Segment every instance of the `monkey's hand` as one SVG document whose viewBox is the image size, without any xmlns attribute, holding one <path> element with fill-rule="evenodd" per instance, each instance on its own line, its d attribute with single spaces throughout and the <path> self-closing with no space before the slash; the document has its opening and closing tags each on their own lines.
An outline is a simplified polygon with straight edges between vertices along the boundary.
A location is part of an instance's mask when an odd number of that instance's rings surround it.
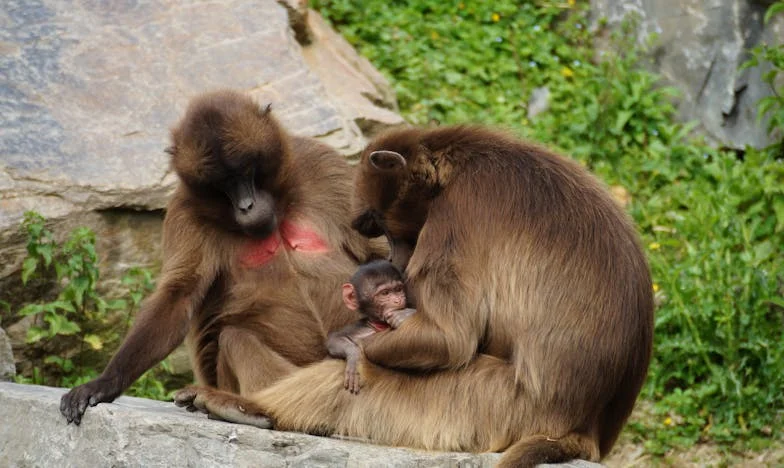
<svg viewBox="0 0 784 468">
<path fill-rule="evenodd" d="M 114 379 L 109 379 L 100 377 L 85 384 L 75 387 L 61 397 L 60 410 L 69 424 L 72 422 L 79 426 L 82 417 L 88 405 L 95 406 L 99 403 L 104 402 L 111 402 L 122 393 L 122 388 L 119 388 L 118 381 Z"/>
<path fill-rule="evenodd" d="M 405 320 L 416 312 L 416 309 L 410 308 L 388 311 L 384 313 L 384 318 L 387 323 L 394 329 L 398 329 Z"/>
<path fill-rule="evenodd" d="M 354 394 L 358 394 L 360 390 L 360 375 L 358 370 L 357 359 L 347 358 L 344 379 L 344 388 L 350 392 Z"/>
</svg>

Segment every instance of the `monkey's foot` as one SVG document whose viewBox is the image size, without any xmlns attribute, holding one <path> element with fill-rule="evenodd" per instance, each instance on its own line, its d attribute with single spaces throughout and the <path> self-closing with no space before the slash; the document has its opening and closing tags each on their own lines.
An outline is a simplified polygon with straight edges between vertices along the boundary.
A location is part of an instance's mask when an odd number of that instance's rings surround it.
<svg viewBox="0 0 784 468">
<path fill-rule="evenodd" d="M 273 426 L 272 420 L 266 416 L 259 406 L 245 398 L 231 393 L 205 387 L 193 386 L 188 386 L 177 392 L 174 397 L 174 401 L 177 406 L 182 407 L 189 411 L 201 411 L 209 414 L 211 419 L 218 419 L 240 424 L 244 424 L 270 430 Z"/>
</svg>

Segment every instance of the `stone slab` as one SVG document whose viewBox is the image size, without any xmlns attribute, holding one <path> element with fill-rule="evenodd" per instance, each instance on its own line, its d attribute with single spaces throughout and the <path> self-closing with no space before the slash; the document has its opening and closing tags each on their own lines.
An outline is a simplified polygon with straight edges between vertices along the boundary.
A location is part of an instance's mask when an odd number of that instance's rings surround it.
<svg viewBox="0 0 784 468">
<path fill-rule="evenodd" d="M 411 467 L 490 468 L 501 456 L 494 453 L 477 454 L 423 451 L 389 447 L 325 437 L 267 430 L 210 420 L 203 414 L 189 413 L 169 403 L 122 396 L 113 404 L 102 404 L 89 409 L 80 426 L 67 425 L 59 412 L 59 400 L 65 389 L 0 382 L 0 466 L 17 467 L 76 467 L 99 466 L 128 467 L 184 466 L 191 467 Z M 542 466 L 569 468 L 601 468 L 599 464 L 576 460 L 568 463 Z"/>
</svg>

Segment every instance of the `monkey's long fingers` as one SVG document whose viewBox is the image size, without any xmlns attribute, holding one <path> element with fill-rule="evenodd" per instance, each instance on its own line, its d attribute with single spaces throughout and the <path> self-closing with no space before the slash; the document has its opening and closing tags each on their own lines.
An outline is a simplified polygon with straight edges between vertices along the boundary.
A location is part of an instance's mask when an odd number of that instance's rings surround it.
<svg viewBox="0 0 784 468">
<path fill-rule="evenodd" d="M 350 372 L 346 372 L 345 376 L 343 376 L 343 386 L 346 390 L 351 391 L 351 374 Z"/>
<path fill-rule="evenodd" d="M 350 378 L 350 383 L 349 388 L 350 392 L 354 394 L 358 394 L 359 392 L 360 384 L 360 380 L 359 373 L 357 372 L 352 372 Z"/>
<path fill-rule="evenodd" d="M 69 424 L 72 422 L 77 425 L 79 425 L 82 417 L 89 403 L 91 390 L 83 385 L 75 388 L 63 395 L 61 399 L 60 410 Z"/>
</svg>

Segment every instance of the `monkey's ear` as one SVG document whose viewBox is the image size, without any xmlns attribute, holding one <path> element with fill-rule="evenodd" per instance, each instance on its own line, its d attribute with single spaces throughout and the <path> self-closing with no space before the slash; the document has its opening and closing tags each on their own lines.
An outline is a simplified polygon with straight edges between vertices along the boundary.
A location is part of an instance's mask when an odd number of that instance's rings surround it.
<svg viewBox="0 0 784 468">
<path fill-rule="evenodd" d="M 399 153 L 387 150 L 379 150 L 371 153 L 369 159 L 372 166 L 376 169 L 383 172 L 396 172 L 404 170 L 407 164 L 405 158 Z"/>
<path fill-rule="evenodd" d="M 354 287 L 351 283 L 344 283 L 342 286 L 342 294 L 343 300 L 346 306 L 351 310 L 357 310 L 359 306 Z"/>
<path fill-rule="evenodd" d="M 164 152 L 172 156 L 176 153 L 176 147 L 173 145 L 164 149 Z"/>
</svg>

